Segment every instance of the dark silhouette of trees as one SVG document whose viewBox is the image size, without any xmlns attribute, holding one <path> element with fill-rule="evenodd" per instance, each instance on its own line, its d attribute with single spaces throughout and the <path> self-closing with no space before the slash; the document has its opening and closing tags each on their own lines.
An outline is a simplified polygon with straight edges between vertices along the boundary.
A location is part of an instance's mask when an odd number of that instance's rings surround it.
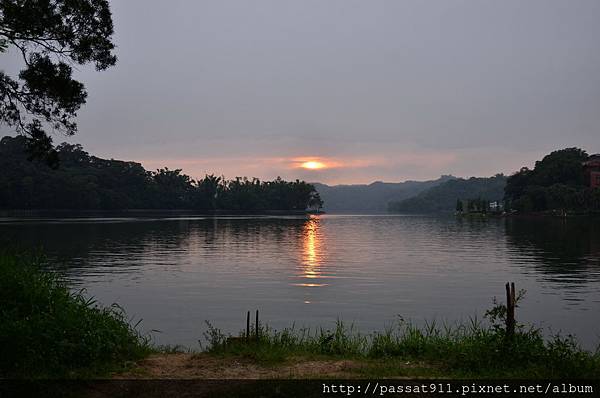
<svg viewBox="0 0 600 398">
<path fill-rule="evenodd" d="M 507 179 L 507 183 L 504 192 L 504 199 L 507 201 L 513 200 L 511 199 L 521 197 L 524 193 L 529 181 L 532 171 L 526 167 L 522 167 L 519 172 L 512 175 Z"/>
<path fill-rule="evenodd" d="M 185 208 L 191 208 L 193 203 L 194 191 L 193 180 L 188 176 L 182 173 L 182 169 L 170 170 L 167 168 L 162 168 L 151 174 L 151 189 L 153 194 L 149 195 L 155 199 L 152 207 L 164 209 Z"/>
<path fill-rule="evenodd" d="M 577 212 L 600 211 L 598 200 L 600 196 L 600 189 L 591 189 L 586 185 L 583 164 L 588 158 L 588 154 L 584 150 L 577 148 L 567 148 L 562 150 L 555 151 L 544 157 L 541 161 L 537 161 L 533 170 L 524 167 L 518 172 L 508 178 L 505 190 L 505 200 L 512 209 L 523 212 L 538 212 L 550 210 L 564 212 L 573 211 Z"/>
<path fill-rule="evenodd" d="M 283 180 L 279 177 L 272 181 L 261 181 L 255 178 L 251 179 L 238 177 L 229 181 L 221 179 L 220 184 L 216 191 L 217 208 L 240 211 L 278 210 L 282 211 L 289 210 L 302 211 L 308 208 L 320 209 L 323 204 L 313 185 L 297 180 L 290 182 Z M 196 183 L 198 187 L 209 185 L 214 181 L 214 176 L 206 176 L 204 180 L 200 180 Z"/>
<path fill-rule="evenodd" d="M 74 120 L 79 109 L 86 101 L 87 94 L 83 84 L 72 78 L 72 64 L 94 64 L 97 70 L 103 70 L 115 64 L 117 58 L 112 52 L 114 48 L 111 38 L 114 30 L 108 0 L 38 0 L 34 1 L 12 0 L 1 0 L 0 5 L 0 52 L 5 52 L 10 45 L 20 51 L 25 68 L 20 71 L 17 81 L 0 70 L 0 122 L 15 128 L 16 132 L 28 138 L 26 144 L 31 158 L 43 158 L 52 166 L 57 166 L 58 156 L 46 131 L 48 128 L 71 136 L 78 130 Z"/>
<path fill-rule="evenodd" d="M 140 163 L 98 158 L 89 154 L 79 145 L 61 144 L 55 148 L 61 163 L 60 169 L 52 169 L 44 162 L 37 160 L 29 161 L 26 154 L 27 138 L 23 136 L 3 138 L 0 142 L 0 168 L 4 171 L 0 176 L 0 209 L 100 209 L 107 210 L 130 209 L 179 209 L 196 210 L 208 213 L 223 211 L 243 212 L 280 211 L 304 211 L 309 208 L 320 209 L 322 202 L 313 185 L 298 180 L 290 182 L 278 178 L 272 181 L 265 181 L 238 177 L 230 181 L 210 174 L 197 181 L 182 173 L 180 169 L 173 170 L 163 168 L 153 172 L 146 171 Z"/>
<path fill-rule="evenodd" d="M 490 203 L 488 200 L 480 198 L 477 198 L 473 199 L 467 199 L 466 201 L 467 205 L 466 206 L 467 212 L 476 213 L 480 213 L 485 214 L 489 212 L 490 208 Z"/>
<path fill-rule="evenodd" d="M 323 209 L 324 202 L 321 197 L 319 193 L 315 190 L 311 193 L 310 198 L 308 203 L 308 207 L 312 210 L 321 211 L 322 207 Z"/>
<path fill-rule="evenodd" d="M 221 190 L 221 183 L 224 179 L 224 178 L 211 175 L 206 175 L 203 179 L 196 182 L 196 193 L 194 207 L 197 209 L 205 211 L 214 211 L 218 208 L 217 199 Z"/>
</svg>

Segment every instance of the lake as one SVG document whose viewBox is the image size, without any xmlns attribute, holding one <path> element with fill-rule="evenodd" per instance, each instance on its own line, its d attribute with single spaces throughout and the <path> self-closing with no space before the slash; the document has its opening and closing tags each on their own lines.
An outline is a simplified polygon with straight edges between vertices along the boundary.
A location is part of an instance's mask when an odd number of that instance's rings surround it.
<svg viewBox="0 0 600 398">
<path fill-rule="evenodd" d="M 480 220 L 400 215 L 328 215 L 315 216 L 259 217 L 102 218 L 0 219 L 0 240 L 16 242 L 23 247 L 42 247 L 56 270 L 65 276 L 74 289 L 83 289 L 103 304 L 119 303 L 143 331 L 159 330 L 151 333 L 157 344 L 179 344 L 196 349 L 206 327 L 205 320 L 227 332 L 237 332 L 245 327 L 246 310 L 260 309 L 261 320 L 276 328 L 288 326 L 332 328 L 337 318 L 352 323 L 361 331 L 381 330 L 397 321 L 399 316 L 420 323 L 433 320 L 451 322 L 481 315 L 490 307 L 494 296 L 503 302 L 505 281 L 515 281 L 517 289 L 527 289 L 527 294 L 516 313 L 517 321 L 530 322 L 555 332 L 576 335 L 585 348 L 592 349 L 600 342 L 600 223 L 598 219 L 518 218 Z"/>
</svg>

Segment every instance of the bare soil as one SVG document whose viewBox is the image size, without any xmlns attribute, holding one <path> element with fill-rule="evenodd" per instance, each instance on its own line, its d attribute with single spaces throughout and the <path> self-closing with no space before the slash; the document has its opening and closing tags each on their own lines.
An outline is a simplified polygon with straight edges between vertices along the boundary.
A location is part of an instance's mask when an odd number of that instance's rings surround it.
<svg viewBox="0 0 600 398">
<path fill-rule="evenodd" d="M 250 359 L 230 357 L 218 357 L 203 353 L 198 354 L 180 353 L 169 354 L 155 354 L 139 362 L 135 368 L 123 374 L 116 375 L 114 379 L 252 379 L 295 378 L 352 377 L 352 370 L 362 366 L 358 362 L 350 360 L 312 360 L 300 358 L 292 358 L 284 363 L 273 366 L 258 364 Z"/>
</svg>

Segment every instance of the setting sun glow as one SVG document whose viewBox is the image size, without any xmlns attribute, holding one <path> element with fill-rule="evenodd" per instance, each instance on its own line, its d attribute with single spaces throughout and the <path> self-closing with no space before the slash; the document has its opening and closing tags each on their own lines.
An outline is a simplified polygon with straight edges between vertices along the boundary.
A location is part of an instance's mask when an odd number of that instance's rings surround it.
<svg viewBox="0 0 600 398">
<path fill-rule="evenodd" d="M 325 164 L 322 163 L 317 161 L 308 161 L 301 164 L 301 166 L 302 168 L 314 170 L 315 169 L 321 169 L 325 167 Z"/>
</svg>

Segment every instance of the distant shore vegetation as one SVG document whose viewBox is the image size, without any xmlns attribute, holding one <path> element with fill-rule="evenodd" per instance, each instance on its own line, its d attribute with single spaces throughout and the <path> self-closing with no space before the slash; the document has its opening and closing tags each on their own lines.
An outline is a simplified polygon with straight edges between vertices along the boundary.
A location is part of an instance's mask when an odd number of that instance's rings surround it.
<svg viewBox="0 0 600 398">
<path fill-rule="evenodd" d="M 536 162 L 535 167 L 531 169 L 524 167 L 508 178 L 505 190 L 505 207 L 521 213 L 542 212 L 550 212 L 563 214 L 570 213 L 595 213 L 600 212 L 600 155 L 589 156 L 586 151 L 579 148 L 567 148 L 562 150 L 555 151 L 547 155 L 541 160 Z M 594 178 L 598 178 L 597 182 Z"/>
<path fill-rule="evenodd" d="M 389 201 L 388 206 L 389 212 L 406 213 L 430 213 L 487 214 L 503 212 L 513 214 L 543 214 L 556 215 L 579 214 L 593 214 L 600 213 L 600 155 L 588 155 L 586 151 L 579 148 L 567 148 L 552 152 L 536 163 L 533 169 L 524 167 L 508 177 L 500 174 L 487 178 L 472 177 L 468 179 L 456 178 L 439 184 L 423 191 L 417 195 L 400 201 Z"/>
<path fill-rule="evenodd" d="M 45 162 L 29 159 L 26 138 L 22 136 L 12 137 L 7 136 L 0 140 L 0 162 L 3 172 L 0 176 L 0 209 L 93 210 L 153 209 L 170 210 L 184 209 L 208 213 L 222 211 L 250 212 L 271 211 L 304 211 L 308 209 L 320 209 L 323 203 L 314 186 L 303 181 L 286 181 L 279 178 L 272 181 L 264 181 L 239 177 L 228 180 L 223 177 L 208 175 L 201 179 L 195 180 L 178 169 L 163 168 L 156 171 L 148 171 L 140 163 L 110 159 L 104 159 L 91 155 L 80 146 L 66 143 L 57 146 L 56 151 L 60 163 L 58 168 L 51 168 Z"/>
<path fill-rule="evenodd" d="M 404 213 L 450 213 L 455 211 L 457 200 L 466 200 L 474 198 L 485 198 L 491 201 L 502 201 L 507 179 L 503 174 L 498 174 L 490 178 L 478 177 L 472 177 L 468 179 L 458 178 L 454 178 L 428 189 L 413 197 L 400 201 L 393 201 L 388 204 L 388 210 L 391 212 Z"/>
</svg>

